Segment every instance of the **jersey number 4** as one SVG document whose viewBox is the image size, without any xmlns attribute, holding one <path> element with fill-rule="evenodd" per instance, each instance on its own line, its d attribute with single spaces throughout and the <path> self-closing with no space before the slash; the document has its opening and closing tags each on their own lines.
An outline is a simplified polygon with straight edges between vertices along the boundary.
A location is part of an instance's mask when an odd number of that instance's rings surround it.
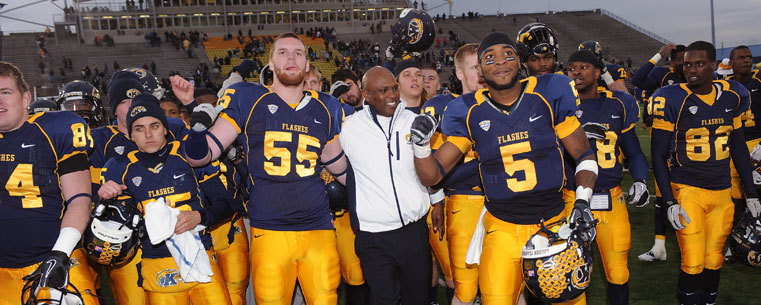
<svg viewBox="0 0 761 305">
<path fill-rule="evenodd" d="M 264 168 L 267 174 L 274 176 L 285 176 L 289 174 L 291 170 L 291 157 L 292 153 L 287 147 L 277 147 L 275 142 L 284 142 L 288 143 L 293 141 L 293 133 L 280 131 L 268 131 L 265 133 L 264 146 L 264 153 L 265 159 L 264 164 Z M 296 173 L 301 177 L 307 177 L 315 174 L 315 168 L 318 157 L 318 153 L 307 149 L 311 146 L 317 149 L 321 147 L 318 139 L 314 137 L 304 134 L 298 134 L 298 147 L 296 153 L 296 158 L 298 162 L 295 166 Z M 279 158 L 279 165 L 272 161 L 273 158 Z M 309 164 L 308 167 L 303 164 L 300 164 L 307 160 Z"/>
<path fill-rule="evenodd" d="M 40 190 L 38 186 L 34 185 L 33 178 L 33 164 L 18 164 L 10 176 L 5 186 L 10 196 L 21 197 L 22 208 L 40 208 L 44 206 L 40 194 Z"/>
</svg>

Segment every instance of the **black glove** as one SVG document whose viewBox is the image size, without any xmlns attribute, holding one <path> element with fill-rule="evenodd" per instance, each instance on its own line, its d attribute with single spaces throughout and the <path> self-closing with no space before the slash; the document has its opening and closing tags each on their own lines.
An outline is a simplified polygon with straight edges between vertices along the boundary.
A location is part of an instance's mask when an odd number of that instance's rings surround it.
<svg viewBox="0 0 761 305">
<path fill-rule="evenodd" d="M 602 140 L 606 138 L 605 132 L 608 130 L 606 127 L 598 123 L 588 122 L 582 125 L 582 126 L 588 139 L 593 140 Z"/>
<path fill-rule="evenodd" d="M 410 141 L 415 144 L 421 146 L 429 144 L 430 140 L 434 133 L 438 125 L 439 117 L 438 115 L 432 115 L 426 113 L 422 114 L 418 114 L 412 123 L 410 131 Z"/>
<path fill-rule="evenodd" d="M 351 87 L 352 86 L 342 81 L 337 81 L 331 85 L 330 91 L 330 95 L 338 99 L 343 94 L 349 91 Z"/>
<path fill-rule="evenodd" d="M 69 262 L 69 257 L 63 252 L 54 250 L 45 258 L 35 271 L 23 278 L 24 281 L 33 280 L 39 276 L 39 281 L 37 286 L 34 291 L 43 287 L 47 287 L 62 290 L 68 286 Z"/>
<path fill-rule="evenodd" d="M 583 236 L 585 240 L 589 241 L 593 240 L 596 236 L 596 231 L 595 226 L 597 222 L 594 217 L 587 201 L 582 199 L 577 199 L 572 210 L 569 222 L 571 229 L 575 230 L 580 229 L 586 232 Z"/>
</svg>

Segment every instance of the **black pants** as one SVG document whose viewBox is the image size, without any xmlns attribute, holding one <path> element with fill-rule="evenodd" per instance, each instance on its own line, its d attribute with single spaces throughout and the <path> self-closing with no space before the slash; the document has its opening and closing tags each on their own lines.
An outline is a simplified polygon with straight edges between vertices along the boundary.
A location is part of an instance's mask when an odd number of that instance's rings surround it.
<svg viewBox="0 0 761 305">
<path fill-rule="evenodd" d="M 428 228 L 424 218 L 393 231 L 374 233 L 358 231 L 356 236 L 355 246 L 366 282 L 370 290 L 372 305 L 398 305 L 400 297 L 402 305 L 427 305 L 432 273 L 432 263 L 431 250 L 428 238 Z"/>
</svg>

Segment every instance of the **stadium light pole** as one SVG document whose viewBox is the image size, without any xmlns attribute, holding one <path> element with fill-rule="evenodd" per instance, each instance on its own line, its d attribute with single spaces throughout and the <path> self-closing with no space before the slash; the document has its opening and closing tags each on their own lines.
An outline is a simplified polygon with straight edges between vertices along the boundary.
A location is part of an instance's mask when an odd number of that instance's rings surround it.
<svg viewBox="0 0 761 305">
<path fill-rule="evenodd" d="M 711 27 L 712 43 L 715 47 L 716 44 L 715 39 L 715 33 L 714 14 L 714 1 L 712 0 L 710 0 L 710 5 L 711 23 Z"/>
</svg>

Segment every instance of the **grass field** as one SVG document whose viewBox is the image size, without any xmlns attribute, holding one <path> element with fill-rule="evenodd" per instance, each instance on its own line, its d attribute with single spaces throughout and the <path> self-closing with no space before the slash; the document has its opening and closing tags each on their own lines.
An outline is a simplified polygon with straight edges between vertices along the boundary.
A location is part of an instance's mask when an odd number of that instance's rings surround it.
<svg viewBox="0 0 761 305">
<path fill-rule="evenodd" d="M 627 204 L 632 230 L 632 245 L 629 257 L 630 281 L 630 305 L 676 304 L 676 286 L 680 265 L 679 248 L 673 230 L 669 230 L 666 236 L 666 243 L 668 258 L 666 262 L 641 262 L 637 259 L 638 255 L 649 250 L 653 243 L 653 232 L 654 228 L 653 219 L 654 207 L 652 199 L 650 204 L 641 209 Z M 759 270 L 739 263 L 725 264 L 722 270 L 721 281 L 717 304 L 743 305 L 760 304 L 758 280 L 761 276 Z M 595 261 L 593 271 L 591 287 L 587 290 L 587 304 L 607 304 L 605 276 L 599 255 L 595 252 Z M 643 151 L 650 162 L 650 143 L 647 131 L 641 129 L 638 124 L 637 131 Z M 110 298 L 111 294 L 110 287 L 105 273 L 101 278 L 103 296 Z M 632 181 L 630 175 L 625 175 L 622 186 L 626 193 Z M 654 195 L 654 180 L 651 173 L 648 181 L 650 193 Z M 444 289 L 439 287 L 439 299 L 444 300 Z M 339 304 L 343 304 L 342 292 L 339 288 L 340 297 Z M 101 304 L 116 304 L 106 300 L 102 300 Z M 448 305 L 448 302 L 442 302 L 441 305 Z"/>
</svg>

